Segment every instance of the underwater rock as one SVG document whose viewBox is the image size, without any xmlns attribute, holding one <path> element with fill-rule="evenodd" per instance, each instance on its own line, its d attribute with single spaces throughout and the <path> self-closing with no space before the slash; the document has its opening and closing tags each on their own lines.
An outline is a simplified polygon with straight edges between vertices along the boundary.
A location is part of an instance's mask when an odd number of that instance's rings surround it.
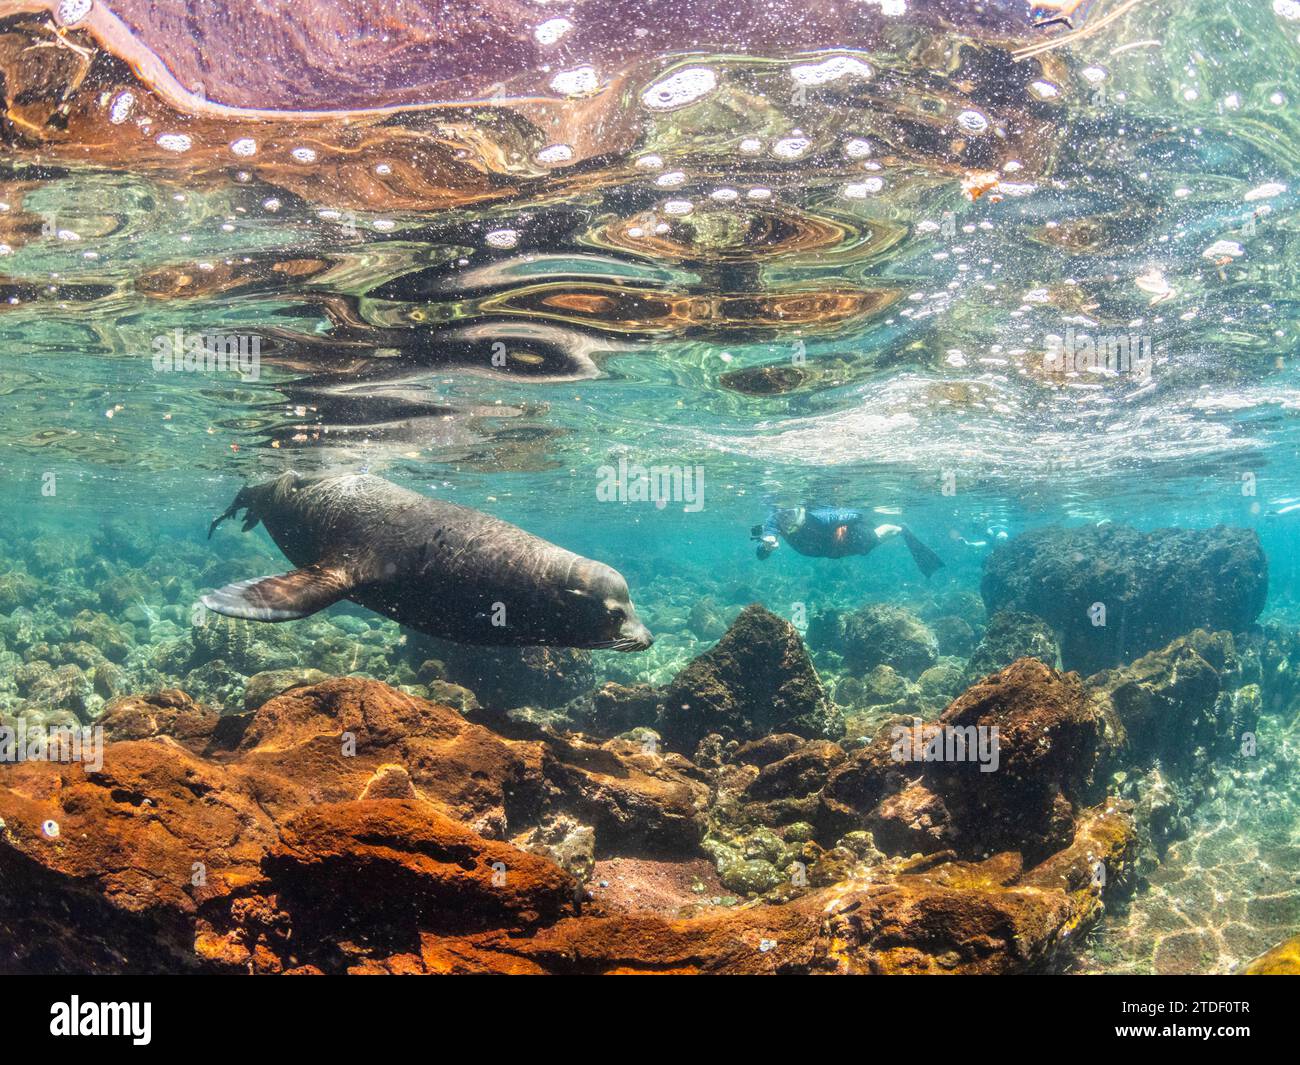
<svg viewBox="0 0 1300 1065">
<path fill-rule="evenodd" d="M 93 693 L 91 681 L 78 666 L 69 664 L 43 674 L 29 687 L 28 698 L 32 705 L 46 711 L 57 710 L 66 711 L 82 719 L 88 718 L 89 700 Z"/>
<path fill-rule="evenodd" d="M 124 629 L 105 614 L 86 610 L 79 613 L 72 620 L 70 631 L 72 639 L 86 641 L 101 651 L 105 658 L 120 664 L 127 659 L 134 642 Z"/>
<path fill-rule="evenodd" d="M 944 615 L 929 621 L 929 627 L 934 634 L 941 654 L 945 656 L 967 656 L 971 654 L 978 642 L 974 628 L 965 618 L 953 615 Z"/>
<path fill-rule="evenodd" d="M 923 762 L 926 783 L 942 796 L 953 818 L 962 849 L 1017 849 L 1032 862 L 1068 844 L 1074 833 L 1076 812 L 1084 802 L 1098 797 L 1092 781 L 1106 744 L 1104 722 L 1087 698 L 1078 675 L 1060 673 L 1036 659 L 1024 658 L 972 687 L 952 703 L 937 721 L 944 730 L 997 729 L 997 762 L 991 771 L 973 758 Z"/>
<path fill-rule="evenodd" d="M 95 694 L 106 700 L 111 699 L 118 694 L 124 683 L 124 677 L 121 669 L 109 662 L 100 662 L 94 667 L 92 675 L 92 684 Z"/>
<path fill-rule="evenodd" d="M 706 597 L 694 603 L 688 615 L 687 626 L 690 632 L 702 640 L 712 641 L 719 638 L 725 633 L 727 625 L 720 609 L 712 599 Z"/>
<path fill-rule="evenodd" d="M 783 730 L 807 737 L 837 738 L 844 730 L 839 709 L 828 699 L 798 633 L 790 623 L 756 603 L 745 608 L 717 645 L 694 660 L 672 680 L 664 691 L 659 730 L 669 748 L 690 754 L 706 735 L 717 732 L 726 739 L 746 740 Z"/>
<path fill-rule="evenodd" d="M 380 799 L 320 805 L 301 810 L 280 829 L 280 838 L 263 859 L 262 869 L 275 883 L 278 904 L 292 922 L 296 937 L 348 940 L 353 932 L 389 937 L 390 946 L 403 941 L 402 931 L 413 926 L 427 932 L 463 931 L 474 928 L 506 926 L 521 929 L 554 919 L 571 906 L 576 887 L 571 877 L 552 862 L 503 842 L 483 839 L 430 804 L 416 799 Z"/>
<path fill-rule="evenodd" d="M 8 613 L 19 607 L 31 607 L 35 605 L 41 593 L 40 584 L 27 574 L 16 570 L 11 570 L 0 575 L 0 613 Z"/>
<path fill-rule="evenodd" d="M 320 795 L 325 802 L 356 798 L 379 765 L 391 763 L 405 765 L 420 796 L 487 837 L 504 837 L 513 811 L 518 819 L 539 808 L 545 785 L 542 776 L 542 750 L 539 744 L 505 740 L 466 719 L 454 709 L 403 693 L 379 682 L 355 678 L 338 678 L 315 686 L 291 689 L 262 705 L 251 717 L 238 747 L 244 763 L 259 766 Z"/>
<path fill-rule="evenodd" d="M 1300 975 L 1300 936 L 1281 943 L 1248 963 L 1239 970 L 1243 975 Z"/>
<path fill-rule="evenodd" d="M 224 707 L 235 709 L 241 705 L 241 694 L 247 681 L 243 674 L 234 670 L 223 659 L 216 659 L 188 671 L 181 680 L 182 687 L 203 700 Z"/>
<path fill-rule="evenodd" d="M 1005 610 L 998 612 L 991 617 L 983 635 L 967 663 L 965 675 L 968 684 L 1001 670 L 1023 656 L 1035 658 L 1047 665 L 1055 667 L 1059 663 L 1060 653 L 1056 638 L 1049 624 L 1038 616 L 1020 611 Z"/>
<path fill-rule="evenodd" d="M 704 811 L 709 799 L 709 789 L 694 766 L 678 755 L 662 755 L 653 748 L 617 738 L 598 745 L 577 737 L 548 737 L 543 773 L 558 794 L 555 804 L 595 830 L 595 854 L 602 858 L 613 855 L 692 856 L 704 833 Z"/>
<path fill-rule="evenodd" d="M 943 706 L 958 695 L 966 685 L 964 668 L 953 660 L 942 661 L 924 671 L 917 680 L 918 695 L 925 703 L 939 706 Z"/>
<path fill-rule="evenodd" d="M 114 741 L 152 739 L 164 736 L 196 751 L 202 751 L 213 737 L 221 717 L 216 711 L 194 700 L 184 692 L 173 688 L 145 695 L 132 695 L 109 702 L 99 720 L 106 739 Z"/>
<path fill-rule="evenodd" d="M 597 736 L 613 737 L 640 727 L 651 728 L 657 723 L 662 695 L 658 689 L 646 684 L 625 685 L 615 682 L 607 682 L 595 690 L 581 696 L 562 707 L 561 718 L 573 729 Z"/>
<path fill-rule="evenodd" d="M 1102 715 L 1087 697 L 1077 674 L 1062 674 L 1034 659 L 1024 658 L 966 690 L 929 726 L 917 719 L 882 728 L 873 740 L 831 773 L 821 797 L 818 821 L 820 838 L 829 841 L 854 828 L 869 827 L 887 851 L 893 846 L 906 853 L 928 839 L 934 848 L 949 841 L 960 857 L 1014 849 L 1033 862 L 1069 843 L 1078 809 L 1099 797 L 1093 777 L 1107 747 L 1108 735 Z M 919 781 L 925 790 L 892 798 Z"/>
<path fill-rule="evenodd" d="M 866 705 L 883 705 L 897 702 L 913 695 L 916 691 L 915 686 L 890 665 L 880 664 L 868 672 L 860 681 L 859 701 Z"/>
<path fill-rule="evenodd" d="M 905 677 L 915 678 L 937 662 L 939 653 L 937 642 L 933 634 L 915 614 L 905 608 L 886 604 L 871 604 L 841 617 L 841 645 L 845 668 L 855 673 L 865 673 L 880 665 L 889 666 Z"/>
<path fill-rule="evenodd" d="M 279 695 L 250 716 L 239 744 L 219 743 L 197 754 L 204 733 L 230 724 L 176 691 L 115 701 L 105 715 L 111 737 L 101 770 L 88 774 L 77 764 L 38 762 L 9 766 L 0 777 L 0 949 L 17 970 L 53 972 L 467 972 L 534 973 L 697 972 L 1027 972 L 1047 969 L 1100 915 L 1099 861 L 1112 881 L 1125 875 L 1131 847 L 1131 821 L 1122 802 L 1079 813 L 1073 843 L 1035 868 L 1006 853 L 976 864 L 935 858 L 874 870 L 871 879 L 797 889 L 787 901 L 732 908 L 701 904 L 686 918 L 663 914 L 654 898 L 638 913 L 625 898 L 617 909 L 574 911 L 576 880 L 545 854 L 586 869 L 601 831 L 576 812 L 539 814 L 543 790 L 611 820 L 626 817 L 686 831 L 686 806 L 709 792 L 683 760 L 649 754 L 628 743 L 555 747 L 500 740 L 453 712 L 371 681 L 345 678 Z M 754 893 L 788 878 L 780 863 L 810 844 L 811 826 L 794 824 L 779 833 L 758 828 L 737 839 L 735 883 Z M 835 761 L 834 744 L 787 738 L 750 747 L 774 794 L 815 787 L 823 767 Z M 506 806 L 535 853 L 475 831 L 483 801 L 471 789 L 485 786 L 488 803 Z M 538 771 L 549 760 L 549 784 L 525 804 L 493 792 L 514 774 Z M 846 861 L 868 851 L 870 837 L 859 831 L 846 836 Z M 357 741 L 355 755 L 341 754 L 338 741 L 349 731 Z M 187 749 L 168 734 L 188 730 L 199 741 Z M 683 812 L 674 828 L 664 810 Z"/>
<path fill-rule="evenodd" d="M 952 847 L 955 834 L 951 815 L 941 798 L 919 781 L 914 781 L 900 791 L 885 797 L 865 819 L 874 841 L 886 854 L 930 854 Z"/>
<path fill-rule="evenodd" d="M 252 622 L 226 617 L 207 611 L 201 621 L 191 626 L 190 635 L 193 650 L 188 665 L 191 670 L 215 661 L 220 661 L 233 670 L 247 674 L 256 673 L 261 667 L 256 645 L 259 636 Z"/>
<path fill-rule="evenodd" d="M 471 714 L 480 709 L 480 705 L 475 694 L 465 687 L 439 679 L 428 681 L 425 686 L 429 699 L 440 704 L 450 706 L 465 714 Z"/>
<path fill-rule="evenodd" d="M 1104 699 L 1123 727 L 1126 759 L 1141 765 L 1157 761 L 1176 774 L 1190 775 L 1207 771 L 1214 760 L 1239 754 L 1244 740 L 1256 734 L 1263 702 L 1258 683 L 1243 683 L 1245 660 L 1237 651 L 1235 639 L 1230 633 L 1197 630 L 1121 669 L 1109 670 L 1088 679 L 1088 685 L 1097 697 Z"/>
<path fill-rule="evenodd" d="M 255 710 L 272 698 L 288 690 L 295 688 L 314 685 L 330 679 L 328 675 L 319 670 L 309 668 L 265 671 L 255 674 L 248 679 L 244 688 L 243 703 L 244 709 L 248 711 Z"/>
<path fill-rule="evenodd" d="M 595 676 L 590 652 L 582 649 L 545 647 L 484 647 L 432 641 L 438 648 L 437 656 L 445 665 L 447 679 L 473 692 L 483 706 L 504 709 L 526 706 L 555 709 L 594 686 Z"/>
<path fill-rule="evenodd" d="M 513 844 L 530 853 L 540 855 L 549 859 L 572 876 L 577 884 L 585 884 L 596 866 L 594 830 L 590 826 L 582 825 L 570 816 L 561 813 L 512 841 Z"/>
<path fill-rule="evenodd" d="M 986 558 L 980 592 L 990 614 L 1003 609 L 1023 610 L 1044 617 L 1058 634 L 1064 666 L 1087 674 L 1132 660 L 1195 628 L 1243 632 L 1254 622 L 1264 605 L 1268 584 L 1267 561 L 1256 531 L 1222 526 L 1202 530 L 1171 528 L 1142 532 L 1129 527 L 1108 524 L 1099 526 L 1037 528 L 996 546 Z M 1104 606 L 1104 625 L 1093 620 L 1103 620 L 1095 605 Z"/>
<path fill-rule="evenodd" d="M 414 799 L 418 797 L 409 773 L 404 766 L 397 764 L 382 764 L 366 783 L 358 797 L 362 800 L 375 799 Z"/>
</svg>

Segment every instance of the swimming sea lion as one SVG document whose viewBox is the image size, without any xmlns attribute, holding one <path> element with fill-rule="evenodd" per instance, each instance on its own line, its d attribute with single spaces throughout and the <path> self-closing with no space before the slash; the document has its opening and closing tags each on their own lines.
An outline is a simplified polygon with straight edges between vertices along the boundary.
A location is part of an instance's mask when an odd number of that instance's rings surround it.
<svg viewBox="0 0 1300 1065">
<path fill-rule="evenodd" d="M 418 494 L 370 474 L 308 479 L 290 471 L 270 482 L 241 489 L 228 509 L 210 524 L 209 537 L 220 523 L 244 509 L 244 531 L 263 523 L 275 542 L 298 569 L 285 574 L 235 582 L 201 598 L 207 608 L 227 616 L 273 622 L 302 618 L 345 598 L 426 634 L 463 643 L 486 645 L 542 645 L 627 651 L 647 649 L 654 639 L 633 608 L 624 577 L 607 565 L 579 556 L 488 514 Z"/>
</svg>

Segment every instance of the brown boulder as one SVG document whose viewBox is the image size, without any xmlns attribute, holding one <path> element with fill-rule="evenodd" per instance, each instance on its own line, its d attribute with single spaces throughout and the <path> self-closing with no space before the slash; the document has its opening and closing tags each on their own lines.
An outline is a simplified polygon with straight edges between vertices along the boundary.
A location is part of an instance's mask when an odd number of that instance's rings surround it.
<svg viewBox="0 0 1300 1065">
<path fill-rule="evenodd" d="M 522 820 L 539 806 L 544 788 L 541 772 L 542 751 L 539 744 L 505 740 L 481 726 L 469 722 L 456 710 L 397 691 L 381 682 L 354 678 L 342 678 L 310 687 L 294 689 L 267 702 L 256 711 L 239 745 L 241 759 L 300 783 L 322 801 L 342 801 L 357 797 L 380 764 L 393 763 L 405 766 L 419 794 L 488 837 L 504 837 L 512 813 Z"/>
<path fill-rule="evenodd" d="M 579 737 L 548 737 L 545 776 L 557 793 L 554 804 L 595 829 L 596 855 L 694 856 L 704 833 L 704 812 L 709 800 L 709 788 L 692 765 L 679 755 L 664 755 L 626 740 L 611 740 L 598 745 Z"/>
</svg>

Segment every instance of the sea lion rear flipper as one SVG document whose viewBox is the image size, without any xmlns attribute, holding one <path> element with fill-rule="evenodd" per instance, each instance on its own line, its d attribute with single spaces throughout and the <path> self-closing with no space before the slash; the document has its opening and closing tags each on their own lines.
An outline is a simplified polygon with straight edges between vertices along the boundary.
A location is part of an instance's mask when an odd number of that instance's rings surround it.
<svg viewBox="0 0 1300 1065">
<path fill-rule="evenodd" d="M 210 539 L 218 526 L 224 521 L 235 516 L 240 509 L 245 510 L 245 517 L 243 525 L 243 532 L 249 531 L 259 523 L 260 518 L 253 506 L 252 491 L 248 486 L 239 491 L 230 506 L 220 515 L 211 522 L 208 532 L 208 539 Z"/>
<path fill-rule="evenodd" d="M 355 586 L 355 582 L 344 568 L 317 563 L 288 573 L 235 582 L 202 597 L 201 602 L 205 607 L 225 616 L 271 622 L 291 620 L 308 616 L 346 597 Z"/>
</svg>

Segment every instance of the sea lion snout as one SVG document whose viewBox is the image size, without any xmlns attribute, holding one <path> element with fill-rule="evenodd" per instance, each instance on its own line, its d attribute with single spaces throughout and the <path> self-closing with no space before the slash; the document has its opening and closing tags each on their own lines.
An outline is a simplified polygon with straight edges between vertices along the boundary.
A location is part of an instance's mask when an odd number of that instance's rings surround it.
<svg viewBox="0 0 1300 1065">
<path fill-rule="evenodd" d="M 634 614 L 623 623 L 620 629 L 620 636 L 616 649 L 628 651 L 642 651 L 648 649 L 654 642 L 654 638 L 648 627 Z"/>
<path fill-rule="evenodd" d="M 626 652 L 647 650 L 653 643 L 654 638 L 647 626 L 642 622 L 631 601 L 626 581 L 617 571 L 602 563 L 590 562 L 579 573 L 575 591 L 581 600 L 589 603 L 594 615 L 588 623 L 597 635 L 586 645 L 594 649 L 609 649 Z"/>
</svg>

